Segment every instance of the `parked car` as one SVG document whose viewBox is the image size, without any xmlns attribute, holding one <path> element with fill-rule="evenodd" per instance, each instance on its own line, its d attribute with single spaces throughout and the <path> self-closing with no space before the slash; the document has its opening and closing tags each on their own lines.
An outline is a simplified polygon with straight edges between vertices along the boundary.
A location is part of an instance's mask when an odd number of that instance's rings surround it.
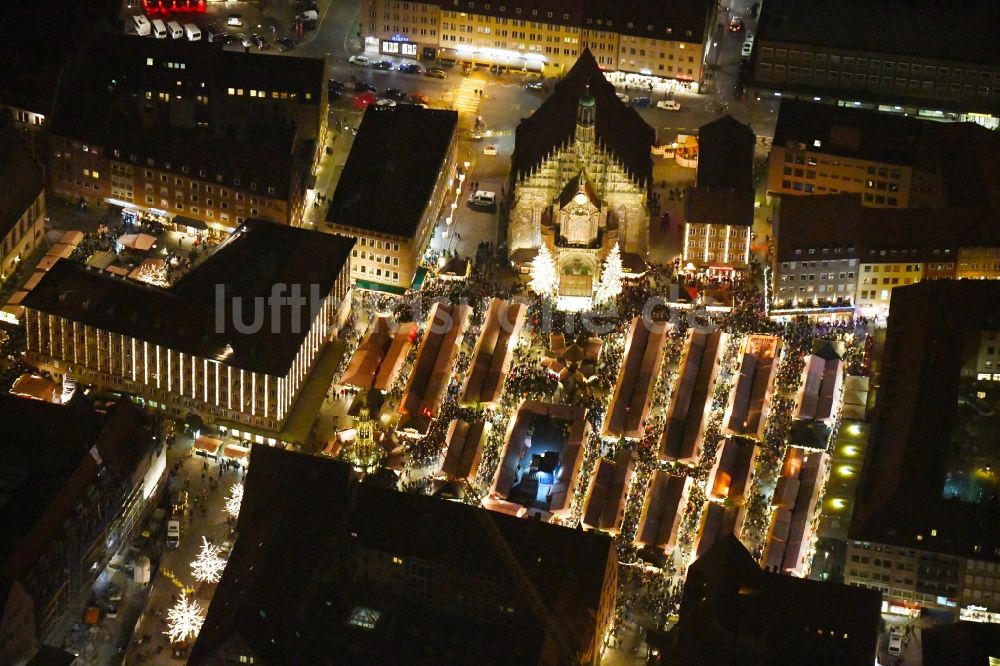
<svg viewBox="0 0 1000 666">
<path fill-rule="evenodd" d="M 544 86 L 543 82 L 539 81 L 530 81 L 525 86 L 526 89 L 531 91 L 540 92 L 544 91 Z"/>
<path fill-rule="evenodd" d="M 409 74 L 420 74 L 422 70 L 421 66 L 414 63 L 406 63 L 398 66 L 398 71 Z"/>
<path fill-rule="evenodd" d="M 485 146 L 483 151 L 484 155 L 491 156 L 495 156 L 499 153 L 497 147 L 494 143 L 489 145 Z"/>
<path fill-rule="evenodd" d="M 234 27 L 242 27 L 243 23 L 241 15 L 237 14 L 230 14 L 227 18 L 227 25 Z"/>
<path fill-rule="evenodd" d="M 395 100 L 382 98 L 384 99 L 379 99 L 375 102 L 376 106 L 383 107 L 392 107 L 396 106 L 397 102 Z"/>
<path fill-rule="evenodd" d="M 360 55 L 354 55 L 349 58 L 349 63 L 360 66 L 366 66 L 370 65 L 371 61 L 366 56 Z"/>
<path fill-rule="evenodd" d="M 275 40 L 278 45 L 279 51 L 283 51 L 282 52 L 294 49 L 298 42 L 292 38 L 286 37 L 282 37 Z"/>
<path fill-rule="evenodd" d="M 648 108 L 652 106 L 652 102 L 651 97 L 645 96 L 643 97 L 637 97 L 632 100 L 632 106 L 640 108 Z"/>
<path fill-rule="evenodd" d="M 335 91 L 341 93 L 345 91 L 345 84 L 335 79 L 330 78 L 328 82 L 328 89 L 331 91 Z"/>
<path fill-rule="evenodd" d="M 173 518 L 167 522 L 166 541 L 166 545 L 168 548 L 175 549 L 179 547 L 181 535 L 180 520 Z"/>
<path fill-rule="evenodd" d="M 734 16 L 731 21 L 729 27 L 729 32 L 740 32 L 745 29 L 745 25 L 744 20 L 740 17 Z"/>
<path fill-rule="evenodd" d="M 109 603 L 106 610 L 105 616 L 112 619 L 118 617 L 118 607 L 117 603 Z"/>
<path fill-rule="evenodd" d="M 122 598 L 122 592 L 120 588 L 114 583 L 110 583 L 107 589 L 107 593 L 108 601 L 113 602 L 119 602 Z"/>
<path fill-rule="evenodd" d="M 397 89 L 393 88 L 389 88 L 384 91 L 382 96 L 387 99 L 397 102 L 407 101 L 409 97 L 407 93 Z"/>
<path fill-rule="evenodd" d="M 444 79 L 447 75 L 443 69 L 434 67 L 436 68 L 430 68 L 424 71 L 424 75 L 433 78 Z"/>
<path fill-rule="evenodd" d="M 624 93 L 620 92 L 616 92 L 615 94 L 622 103 L 627 104 L 629 103 L 630 99 L 628 95 Z"/>
<path fill-rule="evenodd" d="M 254 34 L 251 36 L 251 40 L 256 47 L 260 50 L 270 50 L 270 43 L 262 36 L 258 34 Z"/>
<path fill-rule="evenodd" d="M 384 60 L 380 60 L 372 63 L 371 68 L 384 71 L 391 71 L 393 68 L 393 62 Z"/>
<path fill-rule="evenodd" d="M 360 81 L 356 81 L 353 85 L 352 89 L 355 94 L 359 94 L 370 93 L 374 94 L 376 92 L 376 88 L 372 85 L 366 82 Z"/>
<path fill-rule="evenodd" d="M 746 40 L 742 46 L 741 51 L 741 57 L 750 57 L 752 53 L 753 44 L 753 40 Z"/>
<path fill-rule="evenodd" d="M 429 99 L 427 95 L 420 93 L 412 93 L 409 98 L 410 101 L 415 104 L 421 104 L 425 105 L 429 104 Z"/>
<path fill-rule="evenodd" d="M 662 100 L 657 102 L 656 107 L 660 109 L 668 110 L 673 111 L 678 111 L 681 109 L 681 105 L 675 100 Z"/>
<path fill-rule="evenodd" d="M 903 637 L 901 632 L 895 631 L 890 632 L 888 647 L 888 652 L 890 655 L 897 656 L 901 654 L 902 650 Z M 893 627 L 893 630 L 897 630 L 897 627 Z"/>
</svg>

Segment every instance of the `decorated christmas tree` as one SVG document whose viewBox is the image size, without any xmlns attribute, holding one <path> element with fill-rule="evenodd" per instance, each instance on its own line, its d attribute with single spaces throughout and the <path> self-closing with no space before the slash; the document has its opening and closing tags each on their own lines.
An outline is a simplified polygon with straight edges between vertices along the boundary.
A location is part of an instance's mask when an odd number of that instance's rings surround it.
<svg viewBox="0 0 1000 666">
<path fill-rule="evenodd" d="M 595 295 L 595 302 L 600 303 L 608 301 L 614 298 L 622 292 L 623 266 L 618 243 L 616 242 L 609 253 L 605 260 L 599 283 Z"/>
<path fill-rule="evenodd" d="M 547 246 L 543 243 L 539 249 L 538 253 L 532 262 L 530 269 L 531 279 L 529 285 L 532 291 L 541 296 L 553 298 L 558 294 L 558 282 L 555 262 Z"/>
</svg>

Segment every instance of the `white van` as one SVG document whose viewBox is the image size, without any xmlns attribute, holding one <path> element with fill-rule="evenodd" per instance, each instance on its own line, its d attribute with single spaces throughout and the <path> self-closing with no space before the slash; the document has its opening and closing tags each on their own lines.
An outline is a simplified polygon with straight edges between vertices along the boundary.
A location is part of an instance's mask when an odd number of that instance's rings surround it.
<svg viewBox="0 0 1000 666">
<path fill-rule="evenodd" d="M 168 548 L 174 549 L 179 547 L 181 532 L 180 522 L 177 518 L 172 518 L 167 522 L 166 540 L 166 544 Z"/>
<path fill-rule="evenodd" d="M 203 38 L 200 29 L 195 24 L 191 23 L 185 23 L 184 28 L 185 34 L 189 42 L 190 41 L 199 41 Z"/>
<path fill-rule="evenodd" d="M 167 22 L 167 28 L 171 38 L 174 39 L 179 39 L 183 38 L 184 34 L 184 30 L 178 22 L 174 21 Z"/>
<path fill-rule="evenodd" d="M 132 16 L 132 21 L 137 34 L 140 36 L 146 36 L 150 34 L 151 28 L 149 20 L 144 15 L 140 14 Z"/>
<path fill-rule="evenodd" d="M 496 193 L 491 191 L 477 190 L 470 198 L 468 201 L 468 205 L 473 208 L 484 210 L 493 210 L 496 205 Z"/>
<path fill-rule="evenodd" d="M 164 23 L 161 19 L 155 19 L 151 21 L 152 30 L 151 31 L 154 37 L 158 39 L 165 39 L 167 36 L 167 32 L 166 27 Z"/>
</svg>

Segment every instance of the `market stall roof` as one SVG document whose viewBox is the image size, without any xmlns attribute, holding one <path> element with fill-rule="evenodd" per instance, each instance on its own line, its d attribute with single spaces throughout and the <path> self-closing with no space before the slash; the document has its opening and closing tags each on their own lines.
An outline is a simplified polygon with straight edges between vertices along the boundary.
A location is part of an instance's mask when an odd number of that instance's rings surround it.
<svg viewBox="0 0 1000 666">
<path fill-rule="evenodd" d="M 57 384 L 51 380 L 38 375 L 26 374 L 22 374 L 14 383 L 10 391 L 13 395 L 41 400 L 47 402 L 53 402 Z"/>
<path fill-rule="evenodd" d="M 20 304 L 24 297 L 26 296 L 28 292 L 24 290 L 16 291 L 7 302 L 8 305 L 15 305 Z"/>
<path fill-rule="evenodd" d="M 60 242 L 50 248 L 47 253 L 47 256 L 51 256 L 65 258 L 69 258 L 75 248 L 74 246 L 69 244 Z"/>
<path fill-rule="evenodd" d="M 37 271 L 31 275 L 23 286 L 25 290 L 30 291 L 36 287 L 44 276 L 46 275 L 46 271 Z"/>
<path fill-rule="evenodd" d="M 213 455 L 217 454 L 222 443 L 222 441 L 216 438 L 211 437 L 204 435 L 200 435 L 195 441 L 193 447 L 196 450 L 202 450 Z"/>
<path fill-rule="evenodd" d="M 97 251 L 90 256 L 86 261 L 86 265 L 97 269 L 102 270 L 106 268 L 114 262 L 116 258 L 116 254 L 108 251 Z"/>
<path fill-rule="evenodd" d="M 173 218 L 173 222 L 178 225 L 197 230 L 207 230 L 208 226 L 204 221 L 197 219 L 181 215 L 177 215 Z"/>
<path fill-rule="evenodd" d="M 105 268 L 105 271 L 110 273 L 124 277 L 129 275 L 129 271 L 125 268 L 120 266 L 114 265 L 110 265 Z"/>
<path fill-rule="evenodd" d="M 141 234 L 126 234 L 118 238 L 118 242 L 124 247 L 140 251 L 149 251 L 156 242 L 157 238 L 148 234 L 139 233 Z"/>
<path fill-rule="evenodd" d="M 36 270 L 44 271 L 48 271 L 61 257 L 51 255 L 47 255 L 42 258 L 36 266 Z"/>
<path fill-rule="evenodd" d="M 74 247 L 80 244 L 84 238 L 83 232 L 76 230 L 68 230 L 61 235 L 59 242 L 59 244 L 67 244 Z"/>
<path fill-rule="evenodd" d="M 234 443 L 228 443 L 224 446 L 223 453 L 225 457 L 236 459 L 246 459 L 249 455 L 250 448 Z"/>
</svg>

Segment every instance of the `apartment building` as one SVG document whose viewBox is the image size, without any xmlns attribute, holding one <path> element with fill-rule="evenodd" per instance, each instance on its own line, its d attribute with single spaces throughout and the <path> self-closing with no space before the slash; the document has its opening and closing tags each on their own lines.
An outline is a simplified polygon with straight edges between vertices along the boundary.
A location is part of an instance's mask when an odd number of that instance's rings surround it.
<svg viewBox="0 0 1000 666">
<path fill-rule="evenodd" d="M 326 222 L 331 232 L 358 240 L 353 248 L 350 274 L 352 282 L 364 288 L 401 292 L 411 286 L 415 273 L 439 222 L 454 201 L 463 203 L 467 197 L 461 193 L 462 181 L 456 176 L 457 112 L 404 105 L 388 108 L 371 105 L 366 111 L 327 212 Z"/>
<path fill-rule="evenodd" d="M 862 104 L 887 111 L 977 121 L 993 129 L 1000 123 L 1000 49 L 989 31 L 981 27 L 1000 22 L 1000 7 L 988 0 L 976 0 L 955 5 L 923 0 L 907 2 L 848 0 L 832 4 L 818 0 L 775 0 L 763 4 L 751 63 L 752 87 L 765 92 L 775 91 L 784 95 L 825 96 L 839 103 Z"/>
<path fill-rule="evenodd" d="M 115 205 L 168 222 L 177 217 L 177 225 L 225 234 L 253 216 L 293 225 L 301 223 L 305 187 L 311 167 L 325 143 L 327 112 L 325 63 L 320 59 L 296 58 L 291 60 L 224 51 L 205 43 L 168 40 L 139 40 L 125 36 L 110 36 L 97 48 L 85 51 L 66 69 L 48 133 L 49 185 L 53 194 L 89 206 Z"/>
<path fill-rule="evenodd" d="M 273 444 L 294 407 L 300 391 L 327 341 L 338 331 L 349 311 L 350 254 L 354 241 L 258 220 L 248 220 L 208 259 L 167 290 L 121 279 L 67 260 L 58 261 L 24 300 L 28 361 L 58 377 L 66 376 L 105 389 L 132 395 L 178 419 L 196 413 L 206 422 L 223 424 L 239 436 Z M 252 317 L 246 312 L 252 302 L 254 310 Z"/>
<path fill-rule="evenodd" d="M 14 274 L 20 263 L 30 257 L 39 247 L 45 245 L 44 224 L 46 213 L 44 182 L 42 171 L 30 147 L 23 138 L 5 133 L 0 139 L 0 288 Z"/>
<path fill-rule="evenodd" d="M 996 528 L 996 509 L 987 497 L 968 491 L 959 470 L 997 464 L 983 446 L 989 437 L 969 430 L 977 416 L 971 408 L 941 408 L 945 405 L 958 405 L 977 378 L 968 374 L 969 363 L 982 343 L 980 333 L 1000 330 L 997 309 L 986 306 L 1000 300 L 1000 283 L 994 281 L 934 280 L 896 289 L 892 301 L 873 423 L 852 516 L 844 574 L 847 583 L 880 590 L 889 611 L 917 615 L 921 609 L 933 609 L 955 617 L 972 605 L 990 613 L 1000 612 L 1000 542 Z M 962 449 L 978 445 L 980 450 L 972 462 Z"/>
<path fill-rule="evenodd" d="M 117 553 L 127 547 L 154 508 L 166 479 L 166 452 L 139 409 L 124 400 L 98 409 L 83 399 L 63 405 L 0 394 L 0 419 L 5 427 L 0 446 L 5 468 L 4 502 L 0 507 L 0 574 L 7 583 L 0 587 L 0 662 L 7 664 L 26 663 L 41 642 L 60 646 L 70 625 L 77 621 L 92 598 L 91 587 Z"/>
<path fill-rule="evenodd" d="M 357 483 L 350 466 L 344 462 L 267 447 L 253 447 L 234 548 L 188 663 L 322 663 L 325 655 L 350 655 L 349 662 L 386 664 L 413 661 L 413 655 L 437 655 L 431 660 L 489 665 L 512 664 L 599 664 L 614 613 L 619 559 L 609 536 L 560 527 L 538 520 L 524 520 L 474 507 Z M 287 631 L 288 616 L 326 627 L 294 637 Z M 271 549 L 258 546 L 279 531 Z M 297 479 L 295 492 L 289 492 L 289 479 Z"/>
<path fill-rule="evenodd" d="M 702 268 L 712 272 L 727 272 L 748 266 L 754 211 L 753 161 L 756 138 L 749 127 L 727 115 L 699 128 L 699 155 L 696 186 L 688 188 L 686 193 L 683 249 L 682 259 L 687 268 Z"/>
<path fill-rule="evenodd" d="M 713 22 L 713 3 L 704 1 L 658 0 L 654 2 L 623 5 L 605 0 L 577 0 L 556 4 L 533 0 L 437 0 L 431 1 L 367 0 L 362 8 L 362 26 L 366 50 L 388 55 L 484 65 L 556 76 L 566 73 L 585 48 L 590 48 L 602 70 L 626 72 L 700 82 L 705 49 Z"/>
<path fill-rule="evenodd" d="M 1000 146 L 997 134 L 972 123 L 943 123 L 863 109 L 784 99 L 780 106 L 768 174 L 768 193 L 783 195 L 859 193 L 865 206 L 895 208 L 997 205 L 1000 199 L 993 174 L 999 168 L 996 153 Z"/>
<path fill-rule="evenodd" d="M 857 193 L 807 197 L 783 197 L 776 210 L 774 228 L 777 241 L 773 265 L 773 301 L 776 307 L 796 307 L 802 305 L 853 305 L 865 315 L 886 316 L 893 289 L 926 280 L 959 277 L 960 254 L 996 252 L 1000 247 L 1000 221 L 995 210 L 984 208 L 946 208 L 898 209 L 865 207 Z M 985 261 L 982 268 L 973 270 L 969 262 L 960 277 L 989 278 L 994 272 Z"/>
</svg>

